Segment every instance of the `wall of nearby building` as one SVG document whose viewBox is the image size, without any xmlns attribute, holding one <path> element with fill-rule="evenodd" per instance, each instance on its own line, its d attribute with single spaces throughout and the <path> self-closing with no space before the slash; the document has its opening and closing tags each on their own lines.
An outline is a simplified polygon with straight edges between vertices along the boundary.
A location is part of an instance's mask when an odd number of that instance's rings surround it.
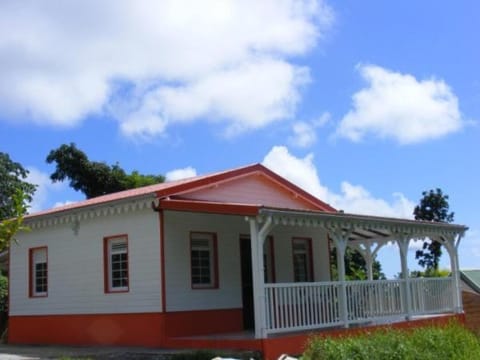
<svg viewBox="0 0 480 360">
<path fill-rule="evenodd" d="M 471 330 L 477 334 L 480 334 L 480 294 L 477 293 L 470 290 L 471 291 L 462 291 L 463 306 L 465 314 L 465 325 Z"/>
<path fill-rule="evenodd" d="M 146 209 L 84 219 L 80 221 L 77 235 L 72 228 L 72 223 L 49 226 L 18 235 L 18 244 L 11 246 L 10 283 L 10 316 L 31 315 L 92 314 L 159 312 L 161 308 L 159 225 L 158 214 L 147 208 Z M 129 291 L 124 293 L 104 293 L 104 237 L 119 234 L 128 234 L 129 275 Z M 48 297 L 29 297 L 29 263 L 29 249 L 46 245 L 48 249 Z"/>
</svg>

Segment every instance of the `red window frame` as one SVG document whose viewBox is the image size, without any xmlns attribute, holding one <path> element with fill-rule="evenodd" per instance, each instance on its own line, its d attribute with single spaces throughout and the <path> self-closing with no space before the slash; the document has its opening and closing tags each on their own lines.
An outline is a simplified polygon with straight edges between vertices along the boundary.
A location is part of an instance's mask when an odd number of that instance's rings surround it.
<svg viewBox="0 0 480 360">
<path fill-rule="evenodd" d="M 215 289 L 219 289 L 218 259 L 217 234 L 213 232 L 195 231 L 190 231 L 190 274 L 191 288 L 195 290 Z M 201 237 L 209 237 L 212 243 L 209 247 L 213 253 L 211 253 L 209 257 L 213 263 L 211 266 L 211 280 L 210 284 L 201 284 L 194 283 L 193 264 L 193 259 L 192 254 L 194 237 L 198 235 L 199 239 Z"/>
<path fill-rule="evenodd" d="M 103 238 L 104 264 L 104 293 L 107 294 L 127 293 L 130 289 L 130 272 L 129 270 L 130 266 L 129 247 L 129 243 L 128 234 L 120 234 L 116 235 L 108 236 Z M 127 279 L 127 287 L 122 287 L 117 289 L 111 286 L 111 282 L 112 278 L 111 273 L 110 250 L 112 241 L 117 239 L 125 239 L 126 243 Z"/>
<path fill-rule="evenodd" d="M 30 248 L 28 252 L 28 259 L 29 263 L 28 267 L 29 271 L 29 277 L 28 286 L 29 288 L 28 293 L 30 298 L 35 298 L 48 297 L 48 246 L 41 246 L 39 247 Z M 47 287 L 46 291 L 41 293 L 37 293 L 34 289 L 36 286 L 36 278 L 34 274 L 34 253 L 45 249 L 45 257 L 46 269 Z"/>
</svg>

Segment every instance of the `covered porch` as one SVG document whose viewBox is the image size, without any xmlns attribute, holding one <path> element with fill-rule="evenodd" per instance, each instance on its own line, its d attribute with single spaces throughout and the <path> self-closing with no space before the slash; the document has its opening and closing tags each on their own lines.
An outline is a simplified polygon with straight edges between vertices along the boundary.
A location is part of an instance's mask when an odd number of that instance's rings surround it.
<svg viewBox="0 0 480 360">
<path fill-rule="evenodd" d="M 459 314 L 463 313 L 459 277 L 458 248 L 461 238 L 467 229 L 466 226 L 338 213 L 281 210 L 268 208 L 260 208 L 257 216 L 246 216 L 250 226 L 255 326 L 255 339 L 264 339 L 280 334 L 330 328 L 376 325 L 430 317 L 441 314 Z M 337 257 L 338 281 L 320 282 L 264 283 L 264 241 L 273 229 L 280 226 L 287 227 L 304 227 L 317 228 L 327 232 L 336 249 Z M 447 251 L 450 259 L 451 276 L 444 278 L 410 278 L 407 262 L 407 256 L 410 243 L 415 240 L 423 240 L 427 238 L 440 242 Z M 399 271 L 402 278 L 391 280 L 373 280 L 372 266 L 376 255 L 381 248 L 390 243 L 398 247 L 401 267 Z M 344 256 L 347 246 L 354 248 L 362 254 L 367 265 L 368 281 L 346 281 Z"/>
</svg>

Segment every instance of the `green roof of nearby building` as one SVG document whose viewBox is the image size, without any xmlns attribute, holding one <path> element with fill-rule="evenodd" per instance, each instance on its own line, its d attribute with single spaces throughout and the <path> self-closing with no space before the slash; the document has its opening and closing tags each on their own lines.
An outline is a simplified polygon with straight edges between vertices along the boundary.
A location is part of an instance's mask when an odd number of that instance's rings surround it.
<svg viewBox="0 0 480 360">
<path fill-rule="evenodd" d="M 480 269 L 476 269 L 478 270 L 462 270 L 460 271 L 461 279 L 476 292 L 480 293 Z"/>
</svg>

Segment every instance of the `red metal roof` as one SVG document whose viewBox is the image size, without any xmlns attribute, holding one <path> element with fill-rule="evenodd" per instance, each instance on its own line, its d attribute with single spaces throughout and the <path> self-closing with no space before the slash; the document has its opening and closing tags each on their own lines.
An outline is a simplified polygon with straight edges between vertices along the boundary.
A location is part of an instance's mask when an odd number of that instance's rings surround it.
<svg viewBox="0 0 480 360">
<path fill-rule="evenodd" d="M 48 215 L 71 211 L 93 206 L 130 199 L 140 198 L 146 196 L 152 195 L 158 198 L 165 198 L 187 192 L 217 183 L 247 175 L 260 172 L 282 186 L 296 193 L 305 200 L 311 203 L 321 211 L 336 212 L 334 208 L 327 204 L 260 164 L 255 164 L 233 169 L 184 179 L 175 181 L 161 183 L 134 189 L 127 190 L 97 197 L 30 214 L 25 217 L 27 219 Z"/>
</svg>

